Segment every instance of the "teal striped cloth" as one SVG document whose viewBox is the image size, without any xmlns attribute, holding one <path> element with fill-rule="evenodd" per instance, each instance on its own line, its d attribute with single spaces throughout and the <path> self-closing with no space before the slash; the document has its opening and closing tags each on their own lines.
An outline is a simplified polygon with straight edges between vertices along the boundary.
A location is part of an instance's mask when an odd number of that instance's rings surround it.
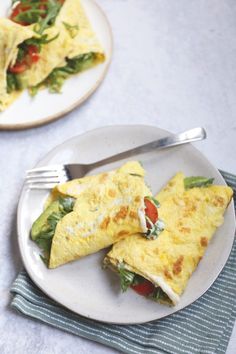
<svg viewBox="0 0 236 354">
<path fill-rule="evenodd" d="M 154 354 L 165 353 L 180 354 L 187 353 L 216 354 L 225 353 L 235 320 L 236 315 L 236 243 L 235 242 L 230 256 L 223 270 L 220 275 L 208 291 L 199 299 L 188 307 L 168 317 L 152 322 L 136 325 L 129 325 L 125 326 L 104 324 L 81 317 L 64 308 L 49 298 L 38 289 L 30 279 L 24 270 L 18 276 L 12 286 L 11 291 L 13 295 L 12 307 L 21 313 L 68 332 L 99 342 L 117 349 L 122 352 L 133 354 Z M 223 172 L 221 172 L 227 183 L 236 191 L 236 176 Z M 234 202 L 236 202 L 235 193 L 234 195 Z"/>
</svg>

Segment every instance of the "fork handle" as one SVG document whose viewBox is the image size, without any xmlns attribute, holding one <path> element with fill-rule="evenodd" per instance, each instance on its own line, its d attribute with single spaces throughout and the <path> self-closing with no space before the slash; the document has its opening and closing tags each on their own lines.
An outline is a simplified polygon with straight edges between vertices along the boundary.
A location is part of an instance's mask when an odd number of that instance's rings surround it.
<svg viewBox="0 0 236 354">
<path fill-rule="evenodd" d="M 160 150 L 166 148 L 183 144 L 191 142 L 205 139 L 207 135 L 205 130 L 201 127 L 197 127 L 178 134 L 174 134 L 140 146 L 134 148 L 120 153 L 109 157 L 94 163 L 90 165 L 92 168 L 96 168 L 106 164 L 112 163 L 119 160 L 125 159 L 137 154 L 145 153 L 152 150 Z"/>
</svg>

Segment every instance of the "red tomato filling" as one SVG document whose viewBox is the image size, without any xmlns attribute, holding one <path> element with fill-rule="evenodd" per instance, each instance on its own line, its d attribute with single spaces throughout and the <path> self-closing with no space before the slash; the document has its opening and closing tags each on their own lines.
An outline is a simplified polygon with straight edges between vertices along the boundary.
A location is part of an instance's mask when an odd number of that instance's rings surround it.
<svg viewBox="0 0 236 354">
<path fill-rule="evenodd" d="M 14 18 L 17 16 L 21 13 L 26 11 L 30 9 L 32 7 L 24 5 L 20 3 L 15 7 L 14 8 L 10 16 L 10 19 L 13 21 L 18 23 L 22 25 L 28 25 L 28 23 L 20 21 L 18 21 Z"/>
<path fill-rule="evenodd" d="M 23 61 L 20 63 L 16 62 L 15 65 L 9 68 L 9 72 L 16 74 L 18 74 L 24 72 L 27 68 L 27 64 Z"/>
<path fill-rule="evenodd" d="M 147 296 L 153 293 L 155 289 L 155 286 L 149 281 L 145 279 L 143 279 L 143 281 L 135 285 L 131 285 L 131 288 L 135 291 L 140 295 L 145 296 Z"/>
<path fill-rule="evenodd" d="M 8 69 L 10 73 L 18 74 L 23 72 L 30 67 L 31 67 L 32 64 L 37 62 L 38 61 L 40 57 L 39 52 L 37 46 L 33 45 L 29 45 L 27 49 L 27 52 L 24 58 L 19 62 L 17 61 L 14 66 L 13 66 Z"/>
<path fill-rule="evenodd" d="M 144 198 L 145 208 L 145 212 L 146 216 L 150 219 L 153 224 L 155 224 L 157 222 L 158 218 L 158 213 L 157 208 L 148 198 Z M 147 220 L 146 225 L 149 230 L 151 227 L 150 223 Z"/>
<path fill-rule="evenodd" d="M 39 60 L 40 56 L 39 57 L 39 52 L 37 46 L 33 45 L 29 45 L 28 48 L 28 53 L 30 61 L 30 64 L 35 63 Z"/>
</svg>

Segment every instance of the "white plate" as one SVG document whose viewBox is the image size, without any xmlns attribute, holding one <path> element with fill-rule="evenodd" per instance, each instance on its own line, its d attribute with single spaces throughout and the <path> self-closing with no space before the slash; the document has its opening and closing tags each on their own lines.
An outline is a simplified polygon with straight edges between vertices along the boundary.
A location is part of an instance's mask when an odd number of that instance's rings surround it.
<svg viewBox="0 0 236 354">
<path fill-rule="evenodd" d="M 46 90 L 41 91 L 32 99 L 26 90 L 22 94 L 6 111 L 0 113 L 0 130 L 6 130 L 25 129 L 45 124 L 57 119 L 69 112 L 78 106 L 92 94 L 102 82 L 106 74 L 111 60 L 112 50 L 112 34 L 110 26 L 105 15 L 99 6 L 92 0 L 80 0 L 85 9 L 87 15 L 104 49 L 106 57 L 105 62 L 80 74 L 74 76 L 67 80 L 63 86 L 61 94 L 51 94 Z M 8 13 L 11 0 L 5 0 L 0 6 L 0 17 L 6 17 Z"/>
<path fill-rule="evenodd" d="M 158 304 L 138 295 L 130 289 L 124 294 L 120 293 L 118 276 L 108 270 L 102 270 L 101 266 L 103 258 L 107 250 L 102 251 L 53 270 L 47 269 L 39 257 L 39 249 L 35 243 L 30 240 L 29 235 L 32 223 L 43 210 L 43 204 L 47 195 L 47 191 L 31 191 L 23 188 L 18 207 L 18 237 L 21 255 L 26 269 L 32 279 L 45 293 L 58 302 L 73 311 L 86 317 L 106 322 L 123 324 L 140 323 L 161 318 L 177 311 L 192 303 L 202 295 L 212 284 L 222 269 L 228 257 L 233 243 L 235 223 L 233 202 L 230 204 L 225 215 L 225 222 L 218 230 L 209 246 L 205 255 L 191 278 L 178 306 L 172 308 Z M 83 163 L 95 161 L 108 156 L 164 136 L 169 133 L 155 127 L 136 125 L 134 126 L 113 126 L 101 128 L 73 138 L 56 147 L 43 158 L 37 166 L 67 162 L 79 162 Z M 132 158 L 142 161 L 147 173 L 147 183 L 151 186 L 154 194 L 161 189 L 177 171 L 182 171 L 187 175 L 201 175 L 215 178 L 215 183 L 226 185 L 220 174 L 198 150 L 189 144 L 181 147 L 168 149 L 160 152 L 151 152 Z M 107 170 L 121 165 L 123 161 L 95 170 L 94 173 Z"/>
</svg>

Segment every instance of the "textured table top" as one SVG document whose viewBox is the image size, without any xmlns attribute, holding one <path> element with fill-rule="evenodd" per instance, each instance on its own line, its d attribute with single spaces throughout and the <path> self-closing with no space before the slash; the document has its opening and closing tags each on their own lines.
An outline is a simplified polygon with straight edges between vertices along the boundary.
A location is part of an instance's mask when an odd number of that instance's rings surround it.
<svg viewBox="0 0 236 354">
<path fill-rule="evenodd" d="M 113 28 L 114 38 L 114 56 L 107 78 L 95 94 L 79 108 L 64 118 L 47 126 L 27 131 L 13 132 L 0 132 L 1 152 L 0 156 L 1 184 L 1 215 L 0 232 L 2 239 L 0 251 L 1 268 L 0 277 L 0 304 L 1 308 L 0 325 L 0 352 L 5 354 L 46 353 L 115 353 L 116 351 L 93 342 L 65 333 L 19 315 L 9 308 L 10 297 L 9 289 L 12 282 L 22 265 L 16 239 L 16 209 L 25 171 L 35 165 L 40 158 L 56 145 L 73 136 L 101 126 L 117 124 L 144 124 L 153 125 L 175 132 L 198 126 L 204 126 L 208 133 L 208 140 L 195 144 L 216 167 L 236 174 L 235 156 L 236 144 L 236 68 L 235 64 L 236 50 L 236 2 L 232 0 L 219 1 L 167 0 L 100 0 L 99 2 L 105 11 Z M 236 353 L 236 326 L 235 328 L 226 354 Z"/>
</svg>

